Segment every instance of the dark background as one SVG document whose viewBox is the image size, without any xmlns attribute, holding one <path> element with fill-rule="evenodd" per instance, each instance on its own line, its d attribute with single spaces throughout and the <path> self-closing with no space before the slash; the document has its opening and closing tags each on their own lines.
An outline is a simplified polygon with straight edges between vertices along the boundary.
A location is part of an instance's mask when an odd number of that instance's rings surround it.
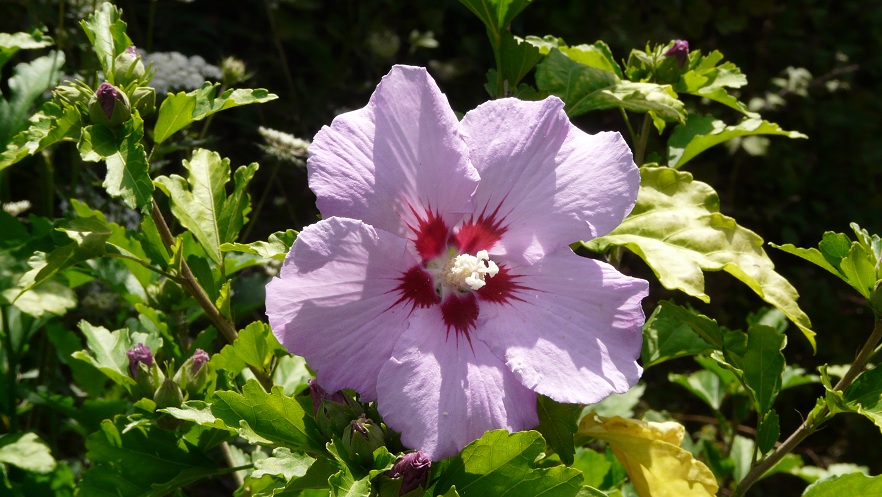
<svg viewBox="0 0 882 497">
<path fill-rule="evenodd" d="M 810 136 L 809 141 L 772 137 L 765 156 L 752 156 L 740 148 L 714 147 L 684 167 L 719 192 L 723 212 L 772 243 L 816 246 L 825 230 L 850 233 L 849 222 L 856 222 L 873 233 L 882 233 L 882 166 L 880 83 L 882 79 L 882 3 L 867 1 L 688 0 L 660 2 L 597 0 L 593 1 L 538 1 L 526 9 L 510 27 L 516 36 L 554 34 L 572 45 L 604 40 L 618 59 L 626 59 L 631 49 L 675 39 L 688 39 L 692 50 L 719 50 L 744 71 L 750 83 L 740 91 L 741 101 L 776 96 L 782 104 L 761 111 L 764 118 Z M 340 111 L 362 107 L 382 75 L 395 63 L 427 66 L 457 112 L 466 112 L 489 97 L 483 89 L 486 71 L 495 63 L 481 22 L 456 1 L 327 1 L 315 0 L 222 2 L 198 0 L 192 2 L 127 0 L 119 2 L 134 43 L 145 50 L 199 55 L 214 65 L 230 54 L 243 60 L 254 75 L 239 87 L 265 87 L 281 97 L 271 104 L 246 107 L 217 115 L 204 145 L 232 159 L 234 165 L 259 161 L 262 166 L 250 189 L 255 202 L 265 196 L 265 205 L 246 241 L 266 238 L 270 233 L 311 223 L 316 215 L 304 168 L 277 162 L 261 153 L 258 124 L 309 138 Z M 793 282 L 819 336 L 816 356 L 792 325 L 786 356 L 810 370 L 819 364 L 843 362 L 850 359 L 872 329 L 872 317 L 857 295 L 835 277 L 796 258 L 769 248 L 779 271 Z M 0 32 L 16 32 L 44 23 L 67 52 L 67 71 L 95 68 L 92 55 L 84 52 L 85 38 L 77 23 L 93 2 L 20 1 L 0 5 Z M 870 466 L 873 475 L 882 471 L 879 429 L 860 416 L 839 416 L 828 428 L 808 439 L 798 450 L 808 463 L 855 462 Z M 741 283 L 724 274 L 708 276 L 709 305 L 654 287 L 650 303 L 666 297 L 695 307 L 730 328 L 744 328 L 744 315 L 759 308 L 763 302 Z M 74 189 L 75 178 L 62 162 L 72 154 L 56 153 L 56 192 L 41 191 L 37 170 L 27 162 L 8 170 L 10 187 L 0 193 L 0 201 L 30 199 L 40 215 L 60 216 L 60 200 L 82 193 Z M 667 368 L 660 366 L 647 372 L 646 405 L 671 411 L 711 414 L 666 381 Z M 820 393 L 818 386 L 804 386 L 782 394 L 778 407 L 784 435 L 795 429 Z M 757 486 L 753 495 L 798 495 L 803 485 L 789 476 L 777 476 Z M 618 112 L 610 111 L 582 116 L 575 122 L 585 130 L 626 129 Z M 777 85 L 774 78 L 786 78 L 787 67 L 806 69 L 811 75 L 802 88 Z M 412 47 L 408 40 L 412 31 L 433 32 L 437 48 Z M 625 270 L 644 275 L 651 274 L 638 258 L 625 258 Z M 183 152 L 169 152 L 165 173 L 171 172 Z M 693 367 L 687 358 L 672 364 L 678 372 Z M 719 115 L 733 124 L 738 117 L 720 107 Z"/>
</svg>

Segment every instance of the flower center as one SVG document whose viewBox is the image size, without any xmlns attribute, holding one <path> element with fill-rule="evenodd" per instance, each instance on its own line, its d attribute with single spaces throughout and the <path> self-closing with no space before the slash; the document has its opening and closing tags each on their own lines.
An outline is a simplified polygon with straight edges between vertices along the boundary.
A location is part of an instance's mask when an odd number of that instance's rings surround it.
<svg viewBox="0 0 882 497">
<path fill-rule="evenodd" d="M 456 288 L 461 291 L 477 290 L 486 285 L 485 278 L 494 276 L 498 273 L 499 269 L 495 262 L 489 259 L 489 253 L 485 250 L 481 250 L 475 255 L 461 254 L 449 259 L 439 275 L 444 286 Z"/>
</svg>

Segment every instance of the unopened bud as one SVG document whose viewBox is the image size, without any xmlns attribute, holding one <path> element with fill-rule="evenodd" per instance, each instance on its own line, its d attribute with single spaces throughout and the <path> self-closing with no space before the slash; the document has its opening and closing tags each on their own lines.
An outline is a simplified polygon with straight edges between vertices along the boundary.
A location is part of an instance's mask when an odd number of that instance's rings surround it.
<svg viewBox="0 0 882 497">
<path fill-rule="evenodd" d="M 183 390 L 187 391 L 190 396 L 198 393 L 208 382 L 208 377 L 209 369 L 204 365 L 210 360 L 208 355 L 203 349 L 197 349 L 192 356 L 185 361 L 175 375 L 174 379 L 182 391 Z"/>
<path fill-rule="evenodd" d="M 314 409 L 315 419 L 322 434 L 329 438 L 339 437 L 352 420 L 363 414 L 363 410 L 356 401 L 350 402 L 340 391 L 330 395 L 314 380 L 310 380 L 308 383 Z"/>
<path fill-rule="evenodd" d="M 90 87 L 80 80 L 72 81 L 68 80 L 53 90 L 54 95 L 60 100 L 74 106 L 82 105 L 86 106 L 90 100 L 93 93 Z"/>
<path fill-rule="evenodd" d="M 116 85 L 124 86 L 133 81 L 141 79 L 145 74 L 145 68 L 141 60 L 141 57 L 134 46 L 130 46 L 116 57 L 113 64 L 113 80 Z"/>
<path fill-rule="evenodd" d="M 157 408 L 180 407 L 183 401 L 183 395 L 181 390 L 177 383 L 169 378 L 165 378 L 162 382 L 161 386 L 157 389 L 153 397 L 155 403 Z"/>
<path fill-rule="evenodd" d="M 663 53 L 664 56 L 673 57 L 677 60 L 678 66 L 682 68 L 688 59 L 689 49 L 689 43 L 685 40 L 674 40 L 671 47 Z"/>
<path fill-rule="evenodd" d="M 384 445 L 384 434 L 382 428 L 374 423 L 362 414 L 359 418 L 351 421 L 344 431 L 342 439 L 350 459 L 354 462 L 366 468 L 370 467 L 373 463 L 373 451 Z"/>
<path fill-rule="evenodd" d="M 126 352 L 129 362 L 128 370 L 132 378 L 137 379 L 138 375 L 138 371 L 139 364 L 143 364 L 152 369 L 154 362 L 154 358 L 151 349 L 142 343 L 138 343 L 131 349 Z"/>
<path fill-rule="evenodd" d="M 89 112 L 93 123 L 108 126 L 116 126 L 128 120 L 131 116 L 129 100 L 125 93 L 107 82 L 103 82 L 99 87 L 89 102 Z"/>
<path fill-rule="evenodd" d="M 245 64 L 242 60 L 235 57 L 229 56 L 224 59 L 221 63 L 222 82 L 226 86 L 231 86 L 247 79 L 249 76 L 246 72 L 246 68 Z"/>
<path fill-rule="evenodd" d="M 139 112 L 140 117 L 145 117 L 151 115 L 155 110 L 155 102 L 156 98 L 155 89 L 151 87 L 138 87 L 133 90 L 131 101 L 132 107 Z"/>
<path fill-rule="evenodd" d="M 400 488 L 399 495 L 404 495 L 419 487 L 425 487 L 428 476 L 428 471 L 431 465 L 431 460 L 419 451 L 406 454 L 401 458 L 399 458 L 388 473 L 389 478 L 402 478 L 402 483 Z"/>
</svg>

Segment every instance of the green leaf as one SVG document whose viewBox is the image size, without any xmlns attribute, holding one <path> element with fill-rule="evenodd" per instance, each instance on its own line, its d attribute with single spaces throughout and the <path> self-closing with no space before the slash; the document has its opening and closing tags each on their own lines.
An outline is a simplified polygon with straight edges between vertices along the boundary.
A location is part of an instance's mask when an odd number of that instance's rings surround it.
<svg viewBox="0 0 882 497">
<path fill-rule="evenodd" d="M 58 230 L 64 232 L 73 242 L 57 248 L 48 254 L 38 252 L 28 261 L 32 269 L 23 275 L 19 283 L 21 289 L 19 295 L 46 281 L 61 271 L 75 265 L 105 254 L 105 244 L 111 235 L 111 231 L 107 224 L 96 217 L 87 217 L 74 219 L 61 225 Z"/>
<path fill-rule="evenodd" d="M 264 475 L 279 475 L 284 477 L 286 481 L 304 476 L 309 468 L 316 460 L 310 456 L 300 453 L 292 453 L 290 449 L 282 447 L 274 449 L 271 457 L 255 461 L 255 470 L 251 476 L 258 479 Z"/>
<path fill-rule="evenodd" d="M 45 474 L 53 471 L 57 464 L 48 447 L 35 433 L 23 433 L 0 434 L 0 463 L 13 465 L 26 471 Z"/>
<path fill-rule="evenodd" d="M 503 81 L 503 89 L 508 89 L 508 93 L 511 94 L 526 74 L 536 66 L 542 56 L 536 47 L 520 38 L 514 36 L 507 32 L 503 32 L 501 36 L 500 57 L 498 64 L 501 70 L 498 75 Z"/>
<path fill-rule="evenodd" d="M 330 477 L 328 481 L 330 488 L 330 497 L 369 497 L 371 490 L 370 478 L 366 476 L 360 479 L 356 479 L 348 470 L 342 470 Z"/>
<path fill-rule="evenodd" d="M 306 361 L 303 357 L 289 354 L 278 358 L 277 363 L 273 371 L 273 383 L 283 388 L 286 395 L 294 395 L 304 390 L 308 385 L 308 380 L 314 377 L 307 366 Z"/>
<path fill-rule="evenodd" d="M 162 343 L 158 336 L 152 336 L 138 332 L 131 332 L 127 327 L 112 332 L 103 327 L 92 325 L 85 321 L 80 321 L 78 327 L 86 338 L 87 349 L 73 353 L 72 357 L 85 362 L 100 370 L 115 383 L 127 387 L 135 384 L 133 379 L 128 376 L 128 366 L 129 362 L 126 352 L 138 343 L 142 343 L 154 351 L 158 350 Z"/>
<path fill-rule="evenodd" d="M 75 293 L 67 284 L 54 280 L 49 280 L 21 295 L 19 288 L 14 288 L 4 291 L 2 295 L 6 300 L 15 299 L 13 306 L 25 313 L 40 319 L 47 313 L 62 316 L 77 306 L 77 298 Z"/>
<path fill-rule="evenodd" d="M 700 116 L 690 113 L 684 124 L 676 127 L 668 142 L 668 166 L 675 168 L 679 168 L 700 153 L 713 146 L 738 137 L 756 135 L 779 135 L 791 138 L 808 138 L 800 132 L 786 131 L 776 124 L 757 118 L 747 118 L 735 125 L 727 126 L 726 123 L 711 116 Z"/>
<path fill-rule="evenodd" d="M 659 85 L 651 83 L 638 83 L 622 80 L 613 72 L 588 66 L 571 59 L 559 50 L 552 50 L 537 67 L 536 80 L 539 89 L 561 98 L 565 103 L 565 110 L 572 118 L 590 111 L 620 108 L 636 112 L 653 112 L 655 116 L 669 122 L 685 122 L 685 108 L 669 85 Z"/>
<path fill-rule="evenodd" d="M 462 497 L 497 495 L 542 495 L 546 497 L 575 496 L 581 487 L 583 477 L 580 471 L 563 466 L 536 469 L 535 462 L 544 449 L 545 443 L 540 434 L 534 431 L 510 433 L 504 430 L 488 431 L 480 439 L 467 445 L 460 454 L 444 461 L 438 473 L 436 493 L 444 493 L 454 484 Z"/>
<path fill-rule="evenodd" d="M 683 387 L 703 401 L 715 411 L 719 411 L 726 395 L 726 385 L 721 382 L 721 378 L 713 372 L 708 370 L 702 370 L 688 375 L 682 374 L 669 373 L 668 380 Z"/>
<path fill-rule="evenodd" d="M 498 33 L 507 28 L 513 19 L 525 8 L 533 1 L 531 0 L 460 0 L 462 4 L 478 16 L 488 29 L 488 32 Z"/>
<path fill-rule="evenodd" d="M 39 29 L 35 29 L 29 32 L 5 33 L 0 33 L 0 70 L 5 64 L 5 63 L 21 49 L 35 49 L 44 48 L 50 46 L 54 43 L 51 37 L 47 36 Z"/>
<path fill-rule="evenodd" d="M 268 372 L 273 360 L 277 356 L 287 355 L 287 351 L 283 348 L 273 334 L 268 324 L 256 320 L 239 332 L 237 339 L 231 344 L 224 346 L 220 353 L 214 355 L 211 360 L 211 366 L 217 369 L 224 369 L 236 374 L 242 371 L 247 365 Z"/>
<path fill-rule="evenodd" d="M 174 215 L 194 236 L 211 260 L 220 265 L 222 256 L 219 246 L 223 243 L 234 241 L 245 221 L 247 212 L 250 211 L 250 198 L 244 190 L 257 169 L 257 163 L 239 167 L 235 174 L 235 188 L 233 193 L 228 195 L 225 188 L 230 176 L 230 159 L 222 159 L 218 153 L 203 149 L 196 149 L 190 160 L 182 161 L 189 174 L 186 179 L 177 175 L 157 177 L 156 183 L 171 200 L 171 210 Z"/>
<path fill-rule="evenodd" d="M 763 241 L 757 234 L 738 225 L 735 220 L 719 213 L 719 197 L 709 185 L 693 180 L 691 174 L 667 168 L 645 168 L 641 169 L 641 184 L 636 205 L 630 215 L 609 235 L 584 243 L 588 249 L 597 252 L 604 252 L 613 246 L 624 246 L 639 256 L 652 268 L 663 287 L 680 290 L 707 303 L 711 299 L 704 292 L 704 271 L 726 271 L 744 283 L 764 300 L 784 312 L 791 321 L 796 324 L 814 347 L 815 343 L 810 320 L 797 304 L 798 294 L 791 284 L 774 270 L 774 265 L 762 248 Z"/>
<path fill-rule="evenodd" d="M 615 459 L 614 457 L 610 458 L 607 454 L 600 453 L 594 450 L 579 446 L 576 450 L 576 457 L 572 467 L 581 471 L 584 476 L 584 484 L 600 488 L 608 488 L 603 486 L 607 479 L 607 475 L 613 470 Z M 619 466 L 619 470 L 624 474 L 624 469 Z"/>
<path fill-rule="evenodd" d="M 773 328 L 761 325 L 749 327 L 747 334 L 747 350 L 732 364 L 742 370 L 745 383 L 754 392 L 758 413 L 764 413 L 768 412 L 781 388 L 782 376 L 786 362 L 782 352 L 786 342 L 786 336 Z M 723 351 L 728 359 L 735 357 L 735 352 Z"/>
<path fill-rule="evenodd" d="M 90 125 L 82 129 L 78 147 L 83 160 L 93 162 L 104 160 L 107 166 L 107 172 L 102 185 L 112 197 L 121 197 L 128 207 L 137 210 L 143 209 L 151 203 L 154 187 L 149 175 L 149 166 L 142 142 L 144 133 L 142 120 L 136 112 L 130 120 L 125 122 L 120 128 L 113 130 L 101 125 Z"/>
<path fill-rule="evenodd" d="M 746 105 L 730 94 L 725 88 L 739 88 L 747 84 L 747 79 L 733 62 L 720 63 L 724 57 L 719 51 L 714 51 L 705 56 L 701 55 L 700 51 L 696 50 L 689 53 L 689 70 L 681 75 L 680 79 L 674 86 L 674 90 L 680 93 L 686 93 L 718 102 L 728 106 L 752 118 L 759 118 L 758 114 L 749 111 Z"/>
<path fill-rule="evenodd" d="M 80 128 L 80 112 L 75 108 L 66 104 L 59 105 L 51 101 L 43 104 L 42 109 L 31 117 L 28 128 L 14 136 L 0 155 L 0 171 L 31 155 L 33 155 L 49 146 L 67 138 L 78 139 Z"/>
<path fill-rule="evenodd" d="M 219 247 L 222 252 L 240 252 L 257 255 L 267 258 L 283 261 L 295 240 L 298 232 L 292 229 L 288 229 L 290 230 L 277 232 L 270 235 L 268 241 L 258 241 L 247 244 L 239 243 L 224 243 Z"/>
<path fill-rule="evenodd" d="M 756 439 L 757 446 L 760 454 L 765 454 L 773 448 L 777 442 L 780 435 L 780 431 L 779 418 L 775 410 L 771 409 L 764 417 L 760 424 Z"/>
<path fill-rule="evenodd" d="M 229 89 L 216 96 L 219 84 L 206 82 L 201 88 L 187 93 L 169 94 L 160 106 L 153 137 L 156 144 L 163 142 L 173 134 L 195 121 L 199 121 L 215 113 L 234 107 L 256 103 L 262 103 L 277 99 L 277 95 L 270 93 L 264 89 Z"/>
<path fill-rule="evenodd" d="M 878 367 L 864 371 L 858 376 L 852 384 L 848 387 L 844 393 L 844 399 L 849 409 L 868 418 L 882 430 L 882 367 Z"/>
<path fill-rule="evenodd" d="M 602 41 L 598 41 L 591 45 L 584 44 L 571 47 L 557 47 L 561 52 L 574 61 L 587 66 L 611 72 L 615 74 L 619 79 L 624 78 L 621 67 L 616 61 L 611 52 L 607 44 Z"/>
<path fill-rule="evenodd" d="M 753 440 L 739 435 L 734 435 L 732 442 L 732 447 L 730 452 L 730 456 L 733 462 L 733 477 L 736 482 L 740 482 L 749 470 L 753 462 L 755 450 L 755 445 Z"/>
<path fill-rule="evenodd" d="M 170 407 L 157 410 L 166 413 L 177 419 L 188 421 L 192 422 L 201 426 L 223 430 L 235 433 L 236 429 L 225 424 L 222 420 L 217 418 L 211 411 L 211 405 L 205 401 L 195 400 L 184 402 L 180 408 Z"/>
<path fill-rule="evenodd" d="M 543 395 L 539 395 L 537 401 L 537 408 L 539 419 L 539 425 L 538 429 L 553 451 L 557 453 L 563 463 L 569 466 L 573 464 L 574 460 L 575 448 L 573 436 L 578 428 L 578 421 L 581 416 L 583 406 L 576 404 L 565 404 L 559 403 Z"/>
<path fill-rule="evenodd" d="M 869 497 L 882 495 L 882 475 L 878 476 L 870 477 L 860 473 L 851 473 L 819 481 L 807 487 L 802 496 L 805 497 L 827 497 L 860 496 Z"/>
<path fill-rule="evenodd" d="M 615 393 L 610 395 L 597 403 L 586 406 L 583 411 L 581 418 L 590 412 L 609 417 L 613 416 L 630 417 L 634 417 L 634 409 L 637 405 L 646 389 L 646 384 L 642 383 L 638 383 L 629 389 L 627 392 L 619 394 Z"/>
<path fill-rule="evenodd" d="M 114 59 L 128 47 L 133 45 L 132 41 L 126 34 L 126 23 L 121 20 L 122 11 L 109 2 L 105 2 L 86 19 L 79 23 L 86 34 L 98 59 L 102 69 L 107 78 L 110 78 L 112 84 L 113 65 Z"/>
<path fill-rule="evenodd" d="M 0 98 L 0 147 L 5 148 L 14 136 L 28 127 L 29 116 L 33 108 L 46 90 L 56 86 L 60 77 L 61 67 L 65 60 L 64 53 L 52 51 L 47 55 L 37 58 L 30 62 L 17 64 L 13 69 L 13 74 L 7 81 L 9 91 L 7 98 Z"/>
<path fill-rule="evenodd" d="M 107 497 L 122 495 L 145 497 L 160 497 L 174 493 L 176 489 L 209 476 L 222 474 L 230 471 L 218 468 L 214 459 L 175 435 L 173 431 L 161 429 L 149 423 L 130 423 L 126 417 L 118 417 L 115 422 L 104 420 L 99 431 L 90 435 L 86 440 L 87 455 L 93 466 L 83 474 L 79 487 L 80 495 Z"/>
<path fill-rule="evenodd" d="M 241 394 L 230 391 L 219 391 L 215 393 L 216 399 L 211 406 L 211 412 L 228 426 L 235 427 L 242 427 L 243 423 L 256 434 L 275 444 L 298 450 L 325 452 L 325 443 L 311 415 L 307 413 L 298 401 L 284 395 L 280 387 L 274 387 L 272 393 L 266 393 L 256 381 L 250 379 L 244 386 Z"/>
<path fill-rule="evenodd" d="M 689 311 L 669 302 L 661 301 L 643 327 L 644 340 L 641 355 L 641 360 L 645 368 L 676 358 L 704 353 L 713 350 L 714 338 L 704 339 L 688 324 L 684 321 L 683 317 L 695 323 L 705 316 L 698 317 Z M 715 338 L 719 332 L 714 322 L 710 332 Z"/>
</svg>

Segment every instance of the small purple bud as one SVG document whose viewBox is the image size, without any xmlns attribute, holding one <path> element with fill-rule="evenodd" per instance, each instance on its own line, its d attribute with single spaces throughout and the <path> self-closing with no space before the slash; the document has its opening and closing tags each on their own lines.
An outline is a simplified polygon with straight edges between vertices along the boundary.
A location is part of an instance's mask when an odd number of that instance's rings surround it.
<svg viewBox="0 0 882 497">
<path fill-rule="evenodd" d="M 130 46 L 125 49 L 125 53 L 133 57 L 137 57 L 138 55 L 137 51 L 135 46 Z"/>
<path fill-rule="evenodd" d="M 197 374 L 204 364 L 209 361 L 209 356 L 204 350 L 200 349 L 196 349 L 193 355 L 192 372 L 193 375 Z"/>
<path fill-rule="evenodd" d="M 310 379 L 308 382 L 309 390 L 314 410 L 314 414 L 318 413 L 323 400 L 328 400 L 342 404 L 345 403 L 345 398 L 338 392 L 332 395 L 331 395 L 320 386 L 316 380 Z"/>
<path fill-rule="evenodd" d="M 138 343 L 131 349 L 126 352 L 129 362 L 129 372 L 131 377 L 137 378 L 139 364 L 144 364 L 149 368 L 153 367 L 154 361 L 151 349 L 147 346 L 141 343 Z"/>
<path fill-rule="evenodd" d="M 689 45 L 687 40 L 674 40 L 672 46 L 662 54 L 665 56 L 671 56 L 675 57 L 680 67 L 681 67 L 686 63 L 689 52 Z"/>
<path fill-rule="evenodd" d="M 123 101 L 119 91 L 111 84 L 103 81 L 96 92 L 97 98 L 107 118 L 110 119 L 113 113 L 114 106 L 117 101 Z"/>
<path fill-rule="evenodd" d="M 402 478 L 402 484 L 400 488 L 399 495 L 404 495 L 420 486 L 424 487 L 427 483 L 428 471 L 431 465 L 431 460 L 421 452 L 417 451 L 406 454 L 401 458 L 397 460 L 393 467 L 387 475 L 391 478 Z"/>
</svg>

